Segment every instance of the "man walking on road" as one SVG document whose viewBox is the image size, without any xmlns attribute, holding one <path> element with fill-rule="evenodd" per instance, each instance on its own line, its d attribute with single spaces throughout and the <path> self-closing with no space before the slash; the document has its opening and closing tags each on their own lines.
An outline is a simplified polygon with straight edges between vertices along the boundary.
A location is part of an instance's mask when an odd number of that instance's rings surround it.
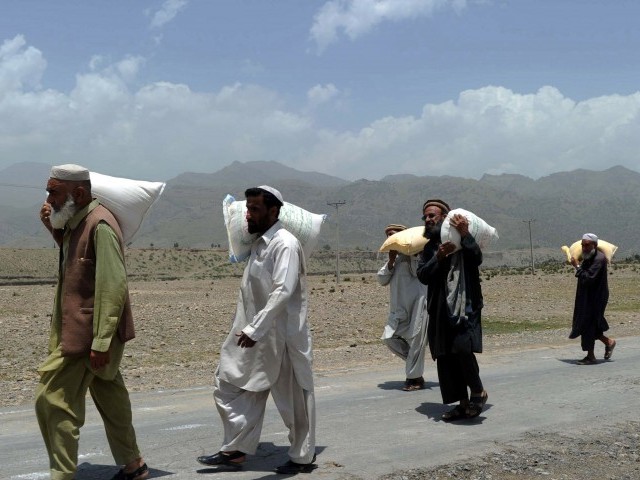
<svg viewBox="0 0 640 480">
<path fill-rule="evenodd" d="M 480 285 L 479 266 L 482 262 L 482 252 L 469 230 L 469 222 L 463 215 L 455 214 L 450 219 L 450 226 L 459 232 L 461 239 L 460 249 L 456 251 L 456 245 L 449 241 L 443 243 L 440 236 L 442 224 L 451 208 L 442 200 L 432 199 L 423 204 L 423 219 L 425 223 L 425 236 L 429 239 L 422 253 L 417 272 L 419 280 L 428 286 L 427 294 L 429 319 L 428 340 L 432 358 L 436 361 L 441 392 L 444 404 L 459 402 L 453 409 L 443 414 L 442 419 L 448 421 L 477 417 L 481 413 L 488 398 L 479 375 L 479 368 L 475 355 L 482 352 L 481 310 L 484 304 Z"/>
<path fill-rule="evenodd" d="M 60 247 L 59 275 L 52 315 L 48 357 L 38 369 L 41 376 L 36 393 L 35 407 L 40 428 L 49 457 L 51 480 L 73 480 L 77 467 L 79 431 L 85 420 L 85 398 L 88 389 L 104 422 L 107 437 L 115 462 L 124 466 L 112 480 L 141 480 L 148 477 L 149 471 L 140 454 L 133 425 L 129 396 L 119 369 L 125 342 L 135 337 L 127 283 L 122 235 L 118 222 L 108 209 L 92 198 L 89 170 L 77 165 L 53 166 L 47 185 L 48 198 L 40 211 L 41 220 Z"/>
<path fill-rule="evenodd" d="M 221 349 L 220 360 L 214 379 L 214 399 L 224 427 L 223 445 L 217 453 L 198 457 L 198 463 L 226 470 L 239 470 L 247 454 L 255 454 L 260 437 L 269 391 L 289 432 L 290 447 L 288 452 L 290 460 L 276 469 L 277 474 L 294 474 L 312 471 L 315 467 L 315 402 L 312 371 L 312 351 L 311 336 L 307 320 L 308 297 L 304 254 L 298 240 L 282 226 L 278 218 L 283 199 L 279 191 L 266 185 L 246 190 L 247 220 L 249 232 L 260 235 L 252 244 L 251 254 L 244 272 L 233 326 Z"/>
<path fill-rule="evenodd" d="M 575 269 L 575 275 L 578 280 L 577 285 L 572 328 L 569 338 L 573 339 L 580 336 L 582 350 L 587 352 L 586 356 L 576 363 L 580 365 L 591 365 L 596 363 L 596 358 L 594 352 L 596 338 L 605 344 L 605 359 L 610 360 L 617 341 L 605 336 L 604 332 L 608 330 L 609 326 L 604 316 L 609 297 L 607 263 L 606 256 L 597 248 L 598 238 L 594 233 L 585 233 L 582 238 L 582 264 L 573 256 L 570 261 Z"/>
<path fill-rule="evenodd" d="M 383 332 L 382 339 L 390 350 L 405 361 L 405 374 L 406 378 L 403 391 L 414 391 L 424 388 L 424 358 L 427 340 L 426 336 L 427 324 L 426 299 L 426 287 L 420 283 L 417 277 L 418 256 L 414 255 L 408 256 L 391 249 L 386 263 L 378 270 L 377 279 L 381 286 L 389 285 L 390 291 L 389 315 Z M 387 237 L 406 229 L 405 225 L 391 224 L 384 229 Z"/>
</svg>

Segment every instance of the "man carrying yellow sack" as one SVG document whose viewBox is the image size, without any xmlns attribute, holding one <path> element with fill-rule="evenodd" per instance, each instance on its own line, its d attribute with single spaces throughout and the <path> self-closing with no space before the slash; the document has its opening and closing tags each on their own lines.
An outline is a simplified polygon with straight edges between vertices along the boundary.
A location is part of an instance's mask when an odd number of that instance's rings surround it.
<svg viewBox="0 0 640 480">
<path fill-rule="evenodd" d="M 388 320 L 381 338 L 390 350 L 405 361 L 405 369 L 406 379 L 402 390 L 407 391 L 421 390 L 424 386 L 424 359 L 427 341 L 426 336 L 427 323 L 426 296 L 427 289 L 425 285 L 421 284 L 417 277 L 418 255 L 405 255 L 395 250 L 390 250 L 388 260 L 379 270 L 377 275 L 378 281 L 382 286 L 390 285 L 390 304 Z M 405 225 L 391 224 L 385 228 L 385 234 L 389 237 L 406 229 Z"/>
<path fill-rule="evenodd" d="M 582 238 L 582 264 L 575 257 L 571 257 L 570 262 L 576 270 L 575 275 L 578 280 L 576 294 L 572 328 L 569 338 L 581 337 L 582 350 L 587 352 L 587 356 L 576 363 L 580 365 L 591 365 L 597 362 L 594 352 L 595 340 L 601 340 L 605 345 L 605 359 L 609 361 L 616 345 L 616 341 L 605 336 L 604 332 L 610 329 L 604 315 L 609 296 L 607 266 L 607 260 L 605 256 L 598 248 L 598 237 L 592 233 L 585 233 Z"/>
</svg>

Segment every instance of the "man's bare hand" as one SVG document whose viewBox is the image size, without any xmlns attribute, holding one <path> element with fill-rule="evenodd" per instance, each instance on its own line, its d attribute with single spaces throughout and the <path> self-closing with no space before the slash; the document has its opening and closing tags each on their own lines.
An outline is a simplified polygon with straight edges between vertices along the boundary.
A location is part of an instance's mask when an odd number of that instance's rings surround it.
<svg viewBox="0 0 640 480">
<path fill-rule="evenodd" d="M 41 208 L 40 213 L 40 218 L 42 222 L 48 230 L 52 230 L 51 222 L 50 221 L 51 209 L 51 205 L 47 203 L 44 203 Z"/>
<path fill-rule="evenodd" d="M 454 214 L 450 220 L 450 225 L 456 229 L 459 233 L 462 238 L 466 237 L 469 233 L 469 223 L 467 218 L 460 214 Z"/>
<path fill-rule="evenodd" d="M 573 267 L 578 268 L 579 264 L 576 258 L 572 257 L 571 258 L 570 262 Z"/>
<path fill-rule="evenodd" d="M 253 340 L 244 333 L 240 333 L 242 334 L 237 334 L 235 335 L 239 337 L 237 344 L 239 346 L 242 348 L 249 348 L 253 347 L 256 343 L 257 342 Z"/>
<path fill-rule="evenodd" d="M 439 261 L 443 260 L 444 258 L 454 252 L 456 248 L 455 244 L 449 241 L 442 243 L 438 248 L 438 252 L 437 250 L 436 256 Z"/>
<path fill-rule="evenodd" d="M 100 352 L 91 350 L 90 355 L 90 365 L 93 370 L 99 370 L 105 367 L 110 361 L 110 355 L 109 351 L 104 352 Z"/>
<path fill-rule="evenodd" d="M 395 250 L 390 250 L 389 253 L 388 267 L 389 269 L 393 269 L 394 267 L 398 252 Z"/>
</svg>

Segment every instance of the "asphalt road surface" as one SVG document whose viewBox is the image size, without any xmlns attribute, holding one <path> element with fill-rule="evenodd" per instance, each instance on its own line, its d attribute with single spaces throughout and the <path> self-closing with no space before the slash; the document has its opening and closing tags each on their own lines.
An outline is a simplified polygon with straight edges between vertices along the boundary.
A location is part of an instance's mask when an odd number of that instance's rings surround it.
<svg viewBox="0 0 640 480">
<path fill-rule="evenodd" d="M 636 407 L 640 392 L 640 337 L 619 338 L 613 360 L 590 366 L 576 366 L 575 361 L 583 356 L 577 341 L 568 346 L 479 355 L 482 379 L 489 394 L 487 408 L 479 418 L 454 424 L 440 422 L 440 415 L 448 408 L 442 404 L 433 362 L 428 361 L 426 371 L 427 389 L 416 392 L 401 392 L 403 369 L 400 360 L 390 361 L 386 367 L 316 377 L 318 469 L 302 478 L 368 480 L 398 470 L 439 465 L 491 452 L 500 443 L 518 440 L 525 432 L 566 433 L 582 431 L 588 422 L 614 418 L 618 421 L 638 420 Z M 287 460 L 287 432 L 271 400 L 268 404 L 260 447 L 256 455 L 249 457 L 239 472 L 217 472 L 199 465 L 196 456 L 217 452 L 222 436 L 221 425 L 213 403 L 211 387 L 186 390 L 131 394 L 138 440 L 154 478 L 179 479 L 273 479 L 286 477 L 273 473 L 273 468 Z M 48 460 L 31 405 L 0 409 L 0 479 L 48 479 Z M 86 423 L 81 432 L 78 480 L 109 479 L 116 471 L 98 414 L 88 397 Z"/>
</svg>

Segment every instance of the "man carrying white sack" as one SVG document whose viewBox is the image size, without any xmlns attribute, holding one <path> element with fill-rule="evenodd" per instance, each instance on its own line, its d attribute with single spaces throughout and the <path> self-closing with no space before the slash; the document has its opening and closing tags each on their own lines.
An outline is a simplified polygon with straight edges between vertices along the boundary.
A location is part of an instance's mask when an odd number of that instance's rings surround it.
<svg viewBox="0 0 640 480">
<path fill-rule="evenodd" d="M 135 337 L 125 269 L 122 236 L 118 222 L 110 212 L 92 197 L 89 170 L 80 166 L 70 164 L 52 167 L 47 186 L 48 197 L 40 211 L 41 220 L 60 247 L 59 277 L 54 301 L 49 344 L 49 355 L 38 369 L 41 376 L 36 392 L 35 407 L 40 428 L 49 457 L 51 480 L 65 480 L 74 478 L 77 468 L 79 429 L 84 423 L 86 394 L 88 389 L 103 420 L 108 441 L 115 461 L 123 467 L 112 480 L 141 480 L 148 477 L 149 471 L 140 454 L 133 425 L 129 396 L 119 369 L 125 342 Z"/>
<path fill-rule="evenodd" d="M 481 315 L 483 300 L 480 282 L 479 267 L 482 262 L 482 253 L 474 237 L 469 231 L 469 220 L 461 214 L 455 214 L 448 220 L 451 227 L 457 230 L 461 238 L 461 247 L 458 251 L 454 242 L 441 240 L 442 226 L 450 210 L 448 204 L 438 199 L 430 199 L 423 204 L 424 234 L 428 241 L 424 248 L 418 267 L 417 275 L 421 282 L 428 286 L 428 311 L 429 315 L 428 340 L 432 358 L 436 360 L 439 383 L 444 405 L 459 402 L 455 407 L 442 415 L 443 421 L 454 421 L 477 417 L 483 410 L 488 398 L 479 374 L 479 366 L 474 353 L 482 353 L 482 338 Z"/>
<path fill-rule="evenodd" d="M 390 285 L 390 297 L 389 314 L 386 325 L 381 338 L 390 350 L 405 361 L 405 373 L 406 379 L 403 387 L 403 391 L 414 391 L 424 388 L 424 358 L 427 340 L 426 335 L 427 319 L 426 304 L 426 288 L 417 278 L 418 255 L 408 256 L 391 249 L 387 262 L 379 269 L 377 276 L 379 284 L 383 286 Z M 405 225 L 391 224 L 385 228 L 385 234 L 389 237 L 406 229 Z"/>
<path fill-rule="evenodd" d="M 252 245 L 250 257 L 244 271 L 233 326 L 221 349 L 220 360 L 214 379 L 214 399 L 224 427 L 223 445 L 217 453 L 198 457 L 198 462 L 222 471 L 239 470 L 247 454 L 255 454 L 260 437 L 269 391 L 289 432 L 290 447 L 288 453 L 291 460 L 276 468 L 276 473 L 287 474 L 307 473 L 315 469 L 315 403 L 312 370 L 312 341 L 307 319 L 308 297 L 304 256 L 299 241 L 289 232 L 283 228 L 278 218 L 284 199 L 279 191 L 266 185 L 245 190 L 247 212 L 246 216 L 249 232 L 260 235 Z"/>
<path fill-rule="evenodd" d="M 604 254 L 597 248 L 598 238 L 594 233 L 585 233 L 582 238 L 582 264 L 573 256 L 570 261 L 575 269 L 575 275 L 578 280 L 576 294 L 572 328 L 569 338 L 573 339 L 580 336 L 582 350 L 587 352 L 586 356 L 576 363 L 580 365 L 591 365 L 596 363 L 596 358 L 594 352 L 596 338 L 605 344 L 605 359 L 609 361 L 617 342 L 603 334 L 609 327 L 604 315 L 609 295 L 607 265 L 607 260 Z"/>
</svg>

